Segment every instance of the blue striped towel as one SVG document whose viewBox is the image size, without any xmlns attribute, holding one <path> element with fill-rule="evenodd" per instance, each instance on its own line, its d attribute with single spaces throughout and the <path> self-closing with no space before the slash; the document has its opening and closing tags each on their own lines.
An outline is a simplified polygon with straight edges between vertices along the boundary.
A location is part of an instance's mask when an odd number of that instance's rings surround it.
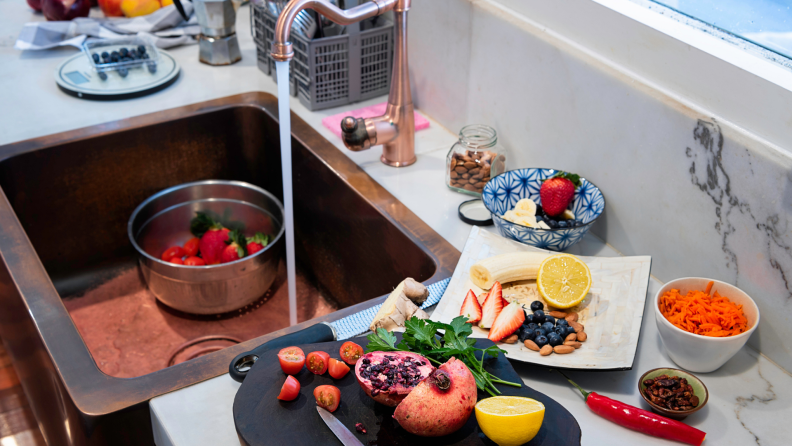
<svg viewBox="0 0 792 446">
<path fill-rule="evenodd" d="M 359 335 L 368 331 L 372 321 L 382 305 L 382 303 L 372 307 L 330 323 L 335 328 L 338 340 L 348 339 L 354 336 Z M 428 286 L 429 296 L 425 302 L 421 305 L 421 309 L 425 309 L 438 303 L 442 297 L 450 281 L 450 277 Z"/>
</svg>

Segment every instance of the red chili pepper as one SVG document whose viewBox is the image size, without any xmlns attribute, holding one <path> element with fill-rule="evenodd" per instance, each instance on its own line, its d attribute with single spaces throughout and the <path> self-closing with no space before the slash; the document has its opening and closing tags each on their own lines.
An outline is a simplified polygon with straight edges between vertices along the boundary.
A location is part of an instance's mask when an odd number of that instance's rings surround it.
<svg viewBox="0 0 792 446">
<path fill-rule="evenodd" d="M 594 412 L 602 417 L 622 426 L 653 436 L 698 446 L 702 444 L 705 439 L 706 433 L 688 425 L 621 402 L 598 394 L 594 392 L 587 392 L 561 372 L 559 372 L 574 386 L 582 393 L 588 406 Z"/>
</svg>

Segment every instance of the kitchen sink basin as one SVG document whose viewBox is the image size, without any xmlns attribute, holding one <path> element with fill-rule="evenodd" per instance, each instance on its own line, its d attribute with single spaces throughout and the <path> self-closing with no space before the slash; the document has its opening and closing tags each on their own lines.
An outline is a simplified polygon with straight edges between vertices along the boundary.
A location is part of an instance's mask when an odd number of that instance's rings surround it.
<svg viewBox="0 0 792 446">
<path fill-rule="evenodd" d="M 209 179 L 238 180 L 257 185 L 282 198 L 276 98 L 268 94 L 250 93 L 0 147 L 0 257 L 0 333 L 13 359 L 48 444 L 153 444 L 147 402 L 153 397 L 225 373 L 232 357 L 274 337 L 326 320 L 333 320 L 377 304 L 405 276 L 429 283 L 450 276 L 459 253 L 305 122 L 292 115 L 295 230 L 298 270 L 298 325 L 290 328 L 283 262 L 274 286 L 256 302 L 232 313 L 196 316 L 176 311 L 158 302 L 146 288 L 139 271 L 136 254 L 127 237 L 126 224 L 134 208 L 153 193 L 181 183 Z"/>
</svg>

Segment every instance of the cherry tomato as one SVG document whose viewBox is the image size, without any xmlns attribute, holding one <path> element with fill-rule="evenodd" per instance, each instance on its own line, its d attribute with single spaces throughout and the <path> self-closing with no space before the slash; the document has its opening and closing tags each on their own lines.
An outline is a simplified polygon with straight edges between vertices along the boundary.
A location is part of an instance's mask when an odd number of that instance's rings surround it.
<svg viewBox="0 0 792 446">
<path fill-rule="evenodd" d="M 355 365 L 357 361 L 364 353 L 363 348 L 359 345 L 351 341 L 347 341 L 341 346 L 340 351 L 340 355 L 344 362 L 351 365 Z"/>
<path fill-rule="evenodd" d="M 174 257 L 170 259 L 169 262 L 175 264 L 184 265 L 184 261 L 179 257 Z"/>
<path fill-rule="evenodd" d="M 186 256 L 192 257 L 197 255 L 199 250 L 199 245 L 200 239 L 196 237 L 189 239 L 185 244 L 183 248 L 185 252 Z"/>
<path fill-rule="evenodd" d="M 171 258 L 177 257 L 180 259 L 185 256 L 185 251 L 182 247 L 174 246 L 167 249 L 162 255 L 162 260 L 166 261 L 170 261 Z"/>
<path fill-rule="evenodd" d="M 335 379 L 340 379 L 344 377 L 350 370 L 349 366 L 342 361 L 337 360 L 333 358 L 330 358 L 328 368 L 330 376 Z"/>
<path fill-rule="evenodd" d="M 305 362 L 305 355 L 302 349 L 293 346 L 279 350 L 278 357 L 282 370 L 289 375 L 294 375 L 299 373 L 302 369 Z"/>
<path fill-rule="evenodd" d="M 313 373 L 319 375 L 324 374 L 328 367 L 329 358 L 329 354 L 325 352 L 321 351 L 310 352 L 307 357 L 306 364 L 307 368 Z"/>
<path fill-rule="evenodd" d="M 205 264 L 204 260 L 202 258 L 195 256 L 188 256 L 184 261 L 184 265 L 193 266 L 204 266 Z"/>
<path fill-rule="evenodd" d="M 318 406 L 320 406 L 331 412 L 336 410 L 340 402 L 340 398 L 341 394 L 339 389 L 337 387 L 329 385 L 322 385 L 317 387 L 316 387 L 313 393 Z"/>
<path fill-rule="evenodd" d="M 291 401 L 297 398 L 299 394 L 301 386 L 297 380 L 293 376 L 289 375 L 286 379 L 277 398 L 280 400 Z"/>
</svg>

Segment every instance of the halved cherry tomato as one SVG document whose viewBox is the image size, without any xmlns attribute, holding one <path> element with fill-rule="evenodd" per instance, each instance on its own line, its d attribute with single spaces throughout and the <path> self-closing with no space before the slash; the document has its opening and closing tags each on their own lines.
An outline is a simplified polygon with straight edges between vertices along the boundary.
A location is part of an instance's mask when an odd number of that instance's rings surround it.
<svg viewBox="0 0 792 446">
<path fill-rule="evenodd" d="M 322 385 L 317 387 L 316 387 L 313 393 L 318 406 L 320 406 L 331 412 L 335 411 L 340 403 L 340 398 L 341 394 L 339 389 L 337 387 L 329 385 Z"/>
<path fill-rule="evenodd" d="M 319 375 L 324 374 L 328 367 L 329 358 L 329 354 L 325 352 L 321 351 L 316 351 L 308 354 L 307 358 L 306 363 L 307 368 L 313 373 Z"/>
<path fill-rule="evenodd" d="M 172 258 L 177 257 L 181 260 L 181 258 L 185 256 L 185 251 L 182 247 L 174 246 L 167 249 L 162 255 L 162 260 L 166 261 L 170 261 Z"/>
<path fill-rule="evenodd" d="M 328 368 L 330 376 L 335 379 L 340 379 L 344 377 L 350 370 L 349 366 L 342 361 L 337 360 L 333 358 L 330 358 Z"/>
<path fill-rule="evenodd" d="M 179 257 L 174 257 L 170 259 L 169 262 L 175 264 L 184 265 L 184 261 Z"/>
<path fill-rule="evenodd" d="M 185 252 L 186 256 L 193 257 L 191 256 L 196 256 L 199 250 L 199 244 L 200 240 L 196 237 L 189 239 L 185 244 L 183 248 Z"/>
<path fill-rule="evenodd" d="M 301 371 L 305 362 L 305 354 L 301 348 L 293 346 L 279 350 L 278 357 L 282 370 L 289 375 L 296 375 Z"/>
<path fill-rule="evenodd" d="M 351 341 L 347 341 L 341 346 L 340 351 L 340 355 L 344 362 L 348 364 L 352 365 L 356 364 L 357 360 L 364 354 L 363 348 L 359 345 Z"/>
<path fill-rule="evenodd" d="M 301 386 L 297 380 L 293 376 L 289 375 L 286 379 L 277 398 L 280 400 L 291 401 L 295 399 L 299 394 Z"/>
<path fill-rule="evenodd" d="M 199 257 L 195 256 L 188 256 L 184 261 L 184 265 L 193 266 L 205 266 L 205 263 L 203 259 Z"/>
</svg>

